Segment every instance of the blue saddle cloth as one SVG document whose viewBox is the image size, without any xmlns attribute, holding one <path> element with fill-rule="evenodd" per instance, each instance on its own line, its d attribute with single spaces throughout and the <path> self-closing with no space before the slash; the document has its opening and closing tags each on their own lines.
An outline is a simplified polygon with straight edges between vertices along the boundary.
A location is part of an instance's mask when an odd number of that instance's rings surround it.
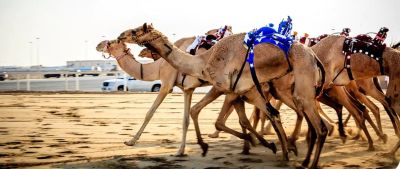
<svg viewBox="0 0 400 169">
<path fill-rule="evenodd" d="M 247 61 L 249 62 L 251 68 L 252 67 L 254 66 L 254 46 L 255 46 L 262 43 L 267 43 L 272 44 L 278 47 L 282 50 L 283 50 L 286 56 L 287 57 L 288 57 L 288 53 L 292 44 L 293 44 L 293 39 L 291 35 L 292 25 L 291 21 L 292 21 L 290 17 L 288 17 L 287 21 L 282 20 L 277 31 L 274 29 L 272 24 L 269 25 L 247 33 L 244 39 L 244 43 L 249 49 L 249 57 Z"/>
</svg>

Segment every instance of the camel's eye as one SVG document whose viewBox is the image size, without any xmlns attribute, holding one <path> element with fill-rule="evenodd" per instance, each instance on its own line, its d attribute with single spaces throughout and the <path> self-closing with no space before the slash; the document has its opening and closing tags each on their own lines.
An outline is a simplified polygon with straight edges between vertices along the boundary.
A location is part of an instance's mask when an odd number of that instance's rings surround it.
<svg viewBox="0 0 400 169">
<path fill-rule="evenodd" d="M 134 30 L 132 30 L 131 33 L 132 35 L 136 35 L 136 31 Z"/>
</svg>

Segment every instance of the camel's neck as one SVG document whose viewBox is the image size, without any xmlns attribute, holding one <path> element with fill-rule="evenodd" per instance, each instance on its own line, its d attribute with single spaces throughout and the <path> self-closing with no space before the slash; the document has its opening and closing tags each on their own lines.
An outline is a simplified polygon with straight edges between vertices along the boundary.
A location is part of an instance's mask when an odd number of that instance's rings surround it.
<svg viewBox="0 0 400 169">
<path fill-rule="evenodd" d="M 175 46 L 167 40 L 163 38 L 160 38 L 159 40 L 149 43 L 149 44 L 145 46 L 151 49 L 155 50 L 169 63 L 175 68 L 180 71 L 186 74 L 203 79 L 205 79 L 203 76 L 202 71 L 209 58 L 209 52 L 206 52 L 200 55 L 193 56 L 181 50 Z"/>
<path fill-rule="evenodd" d="M 155 62 L 150 63 L 146 64 L 142 64 L 137 61 L 134 59 L 132 54 L 125 54 L 127 55 L 123 57 L 118 60 L 117 61 L 120 67 L 128 74 L 136 79 L 147 81 L 159 80 L 160 79 L 159 74 L 159 68 L 162 62 L 160 59 Z"/>
</svg>

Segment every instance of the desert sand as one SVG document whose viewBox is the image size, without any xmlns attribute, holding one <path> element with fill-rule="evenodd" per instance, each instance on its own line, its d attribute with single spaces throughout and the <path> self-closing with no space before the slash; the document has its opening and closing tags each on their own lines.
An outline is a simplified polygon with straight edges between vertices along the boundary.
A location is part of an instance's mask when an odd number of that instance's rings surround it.
<svg viewBox="0 0 400 169">
<path fill-rule="evenodd" d="M 303 123 L 302 134 L 297 144 L 299 151 L 299 156 L 290 153 L 290 161 L 286 163 L 281 161 L 281 153 L 274 154 L 268 149 L 260 145 L 251 148 L 251 155 L 240 154 L 242 147 L 242 140 L 226 133 L 221 133 L 219 138 L 208 138 L 206 135 L 214 131 L 214 122 L 222 104 L 223 96 L 206 107 L 199 116 L 203 137 L 210 146 L 209 151 L 206 157 L 201 157 L 201 149 L 196 143 L 195 133 L 192 125 L 189 126 L 188 139 L 186 149 L 187 157 L 173 157 L 180 144 L 183 110 L 183 95 L 179 93 L 171 93 L 161 105 L 138 142 L 134 147 L 125 146 L 123 142 L 131 138 L 139 128 L 151 104 L 156 97 L 156 93 L 39 93 L 18 93 L 2 92 L 0 96 L 0 168 L 63 168 L 67 169 L 80 168 L 222 168 L 293 168 L 304 159 L 307 147 L 304 135 L 306 128 L 305 122 Z M 380 104 L 376 104 L 381 108 L 382 122 L 385 131 L 389 138 L 388 143 L 384 144 L 378 138 L 368 124 L 369 130 L 375 141 L 375 151 L 367 151 L 367 142 L 363 140 L 348 140 L 344 145 L 337 135 L 336 129 L 332 136 L 328 137 L 322 152 L 319 165 L 324 168 L 396 168 L 399 164 L 379 155 L 386 152 L 394 145 L 397 140 L 388 117 Z M 287 134 L 291 133 L 296 117 L 295 113 L 284 105 L 280 112 Z M 226 124 L 237 131 L 241 131 L 237 117 L 234 113 Z M 322 106 L 326 113 L 336 121 L 337 117 L 332 109 Z M 194 94 L 192 105 L 200 100 L 205 94 Z M 355 122 L 351 119 L 347 131 L 355 131 Z M 266 139 L 278 142 L 277 138 L 273 135 L 265 135 Z M 253 106 L 246 105 L 248 118 Z M 343 116 L 347 116 L 346 109 Z M 399 160 L 400 153 L 396 153 Z"/>
</svg>

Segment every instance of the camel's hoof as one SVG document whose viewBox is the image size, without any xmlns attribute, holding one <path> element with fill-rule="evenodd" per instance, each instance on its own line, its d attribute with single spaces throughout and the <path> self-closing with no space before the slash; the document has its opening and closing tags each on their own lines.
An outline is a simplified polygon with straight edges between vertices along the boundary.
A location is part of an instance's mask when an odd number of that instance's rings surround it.
<svg viewBox="0 0 400 169">
<path fill-rule="evenodd" d="M 207 143 L 203 143 L 202 145 L 201 143 L 201 147 L 203 151 L 202 156 L 205 157 L 208 151 L 208 147 L 209 147 Z"/>
<path fill-rule="evenodd" d="M 307 168 L 308 165 L 310 161 L 306 159 L 302 162 L 301 166 L 305 168 Z"/>
<path fill-rule="evenodd" d="M 208 137 L 211 138 L 218 138 L 219 137 L 219 133 L 214 133 L 212 134 L 208 134 Z"/>
<path fill-rule="evenodd" d="M 244 138 L 243 136 L 244 140 L 245 140 L 250 142 L 252 146 L 256 146 L 257 142 L 256 144 L 255 138 L 254 140 L 253 137 L 249 134 L 244 134 Z M 261 142 L 263 141 L 261 140 L 260 140 Z"/>
<path fill-rule="evenodd" d="M 275 144 L 276 143 L 270 142 L 272 143 L 267 143 L 267 145 L 265 145 L 266 147 L 272 150 L 275 155 L 277 151 L 277 148 Z"/>
<path fill-rule="evenodd" d="M 249 149 L 244 149 L 241 153 L 241 154 L 246 155 L 250 155 L 250 153 Z"/>
<path fill-rule="evenodd" d="M 294 156 L 298 156 L 298 152 L 297 147 L 295 144 L 288 144 L 288 151 L 290 152 L 292 152 L 296 155 Z"/>
<path fill-rule="evenodd" d="M 127 141 L 125 141 L 124 144 L 128 146 L 134 146 L 135 144 L 135 143 Z"/>
<path fill-rule="evenodd" d="M 370 145 L 367 151 L 375 151 L 375 147 L 372 145 L 371 147 Z"/>
<path fill-rule="evenodd" d="M 347 136 L 340 136 L 341 141 L 342 139 L 342 144 L 345 144 L 347 140 Z"/>
<path fill-rule="evenodd" d="M 189 155 L 182 153 L 177 153 L 173 156 L 176 157 L 187 157 Z"/>
<path fill-rule="evenodd" d="M 357 135 L 353 137 L 352 136 L 351 140 L 358 140 L 362 137 L 359 135 Z"/>
<path fill-rule="evenodd" d="M 388 138 L 387 134 L 383 134 L 382 138 L 378 139 L 381 140 L 382 140 L 384 144 L 386 144 L 388 139 Z"/>
<path fill-rule="evenodd" d="M 295 167 L 297 169 L 306 169 L 308 168 L 300 164 L 296 164 Z"/>
</svg>

